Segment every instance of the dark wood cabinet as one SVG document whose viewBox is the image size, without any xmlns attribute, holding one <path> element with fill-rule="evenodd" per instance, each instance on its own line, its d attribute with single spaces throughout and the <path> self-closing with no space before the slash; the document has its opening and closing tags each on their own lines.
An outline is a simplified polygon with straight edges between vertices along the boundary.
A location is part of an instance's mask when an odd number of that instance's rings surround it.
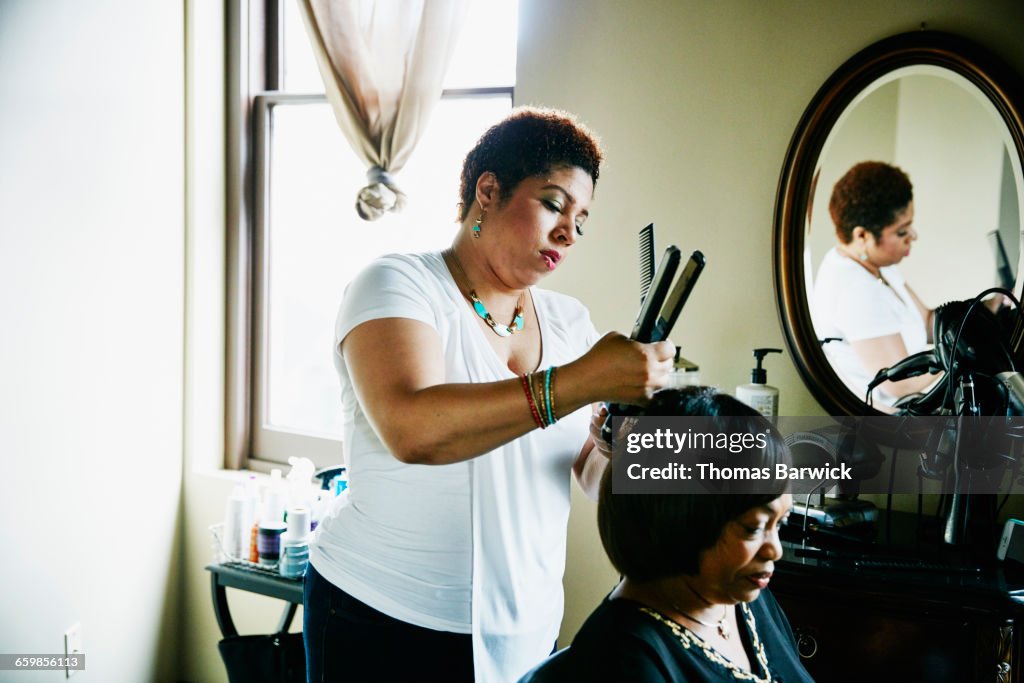
<svg viewBox="0 0 1024 683">
<path fill-rule="evenodd" d="M 798 557 L 796 545 L 787 544 L 785 559 L 777 563 L 770 589 L 783 607 L 794 630 L 805 666 L 820 683 L 895 681 L 939 683 L 1024 682 L 1022 639 L 1024 628 L 1024 571 L 1017 565 L 1006 567 L 996 562 L 955 562 L 950 570 L 929 564 L 923 567 L 860 566 L 849 558 L 871 556 L 871 549 L 834 551 L 817 557 Z M 897 550 L 874 546 L 875 556 L 892 556 Z M 899 556 L 913 562 L 915 552 L 902 548 Z M 930 552 L 917 549 L 917 561 Z"/>
</svg>

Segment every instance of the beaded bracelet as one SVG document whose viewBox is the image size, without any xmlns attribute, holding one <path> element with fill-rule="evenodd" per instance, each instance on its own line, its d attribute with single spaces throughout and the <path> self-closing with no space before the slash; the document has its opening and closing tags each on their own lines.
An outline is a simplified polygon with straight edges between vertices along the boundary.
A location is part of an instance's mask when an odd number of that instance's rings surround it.
<svg viewBox="0 0 1024 683">
<path fill-rule="evenodd" d="M 549 425 L 554 424 L 555 420 L 553 413 L 552 390 L 551 386 L 554 367 L 552 366 L 545 371 L 544 382 L 544 402 L 546 410 L 547 421 Z"/>
<path fill-rule="evenodd" d="M 533 395 L 533 391 L 528 374 L 522 374 L 521 379 L 522 385 L 530 408 L 531 414 L 537 426 L 542 429 L 546 427 L 540 416 Z"/>
<path fill-rule="evenodd" d="M 534 402 L 534 406 L 537 410 L 537 417 L 541 419 L 541 430 L 548 426 L 548 422 L 544 418 L 544 403 L 540 401 L 543 395 L 537 386 L 537 373 L 530 373 L 526 378 L 526 384 L 529 388 L 529 396 Z"/>
<path fill-rule="evenodd" d="M 537 395 L 541 399 L 537 401 L 537 410 L 541 411 L 541 416 L 544 420 L 544 425 L 550 426 L 556 423 L 551 415 L 551 410 L 549 406 L 549 402 L 547 378 L 547 371 L 539 371 L 534 373 L 537 378 Z"/>
<path fill-rule="evenodd" d="M 557 368 L 553 366 L 546 370 L 522 375 L 522 382 L 535 420 L 542 429 L 553 424 L 558 421 L 554 400 L 554 381 Z"/>
<path fill-rule="evenodd" d="M 556 420 L 559 419 L 559 415 L 555 407 L 555 393 L 554 389 L 555 381 L 555 376 L 559 368 L 555 367 L 552 374 L 552 394 L 551 398 L 552 404 L 552 411 L 555 416 Z"/>
<path fill-rule="evenodd" d="M 558 421 L 554 399 L 554 383 L 557 367 L 553 366 L 546 370 L 532 373 L 524 373 L 520 378 L 533 418 L 538 427 L 544 429 Z"/>
<path fill-rule="evenodd" d="M 541 417 L 546 427 L 553 423 L 549 418 L 548 414 L 547 403 L 544 380 L 544 371 L 537 371 L 531 375 L 531 385 L 535 390 L 534 394 L 537 407 Z"/>
</svg>

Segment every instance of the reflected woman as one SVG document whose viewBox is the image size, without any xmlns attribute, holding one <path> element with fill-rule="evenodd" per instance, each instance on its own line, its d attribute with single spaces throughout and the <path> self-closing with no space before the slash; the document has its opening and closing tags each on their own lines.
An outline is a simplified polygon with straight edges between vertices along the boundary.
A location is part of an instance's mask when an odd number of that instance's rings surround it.
<svg viewBox="0 0 1024 683">
<path fill-rule="evenodd" d="M 891 164 L 867 160 L 855 165 L 836 183 L 828 205 L 839 243 L 825 255 L 817 272 L 812 301 L 812 313 L 818 339 L 834 338 L 822 347 L 838 375 L 858 397 L 865 397 L 868 384 L 880 370 L 926 348 L 930 341 L 933 311 L 924 304 L 901 275 L 897 264 L 910 255 L 917 233 L 913 226 L 914 210 L 912 185 L 906 173 Z M 923 392 L 937 377 L 926 374 L 896 382 L 886 382 L 875 388 L 872 399 L 876 407 L 886 411 L 900 397 Z"/>
</svg>

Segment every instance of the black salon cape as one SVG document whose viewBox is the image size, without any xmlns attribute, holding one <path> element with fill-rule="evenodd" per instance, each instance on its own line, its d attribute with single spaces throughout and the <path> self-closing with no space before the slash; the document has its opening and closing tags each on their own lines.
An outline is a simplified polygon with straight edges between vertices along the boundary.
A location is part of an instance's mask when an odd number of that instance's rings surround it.
<svg viewBox="0 0 1024 683">
<path fill-rule="evenodd" d="M 589 616 L 569 648 L 572 669 L 580 681 L 615 681 L 645 683 L 661 682 L 682 683 L 717 683 L 737 680 L 730 670 L 707 659 L 696 646 L 687 651 L 671 629 L 640 610 L 639 603 L 624 599 L 606 600 Z M 764 589 L 757 599 L 749 604 L 759 637 L 765 649 L 771 680 L 778 683 L 813 683 L 813 679 L 801 664 L 792 630 L 776 599 Z M 755 673 L 761 674 L 750 644 L 750 635 L 742 611 L 737 611 L 739 630 Z"/>
</svg>

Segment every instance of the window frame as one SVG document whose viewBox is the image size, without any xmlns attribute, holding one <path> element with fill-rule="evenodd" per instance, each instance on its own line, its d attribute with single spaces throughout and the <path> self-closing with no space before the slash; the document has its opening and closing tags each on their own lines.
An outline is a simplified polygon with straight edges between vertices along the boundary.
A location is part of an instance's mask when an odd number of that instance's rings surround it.
<svg viewBox="0 0 1024 683">
<path fill-rule="evenodd" d="M 343 459 L 341 441 L 283 430 L 264 428 L 261 417 L 265 414 L 269 385 L 268 344 L 269 326 L 267 302 L 269 298 L 269 228 L 272 136 L 273 132 L 273 109 L 280 105 L 302 105 L 327 103 L 327 97 L 322 94 L 297 94 L 272 91 L 257 94 L 253 99 L 253 148 L 254 184 L 251 198 L 252 234 L 252 289 L 250 318 L 251 322 L 249 353 L 251 352 L 249 398 L 250 412 L 248 461 L 251 469 L 254 462 L 268 467 L 287 463 L 287 456 L 278 459 L 270 455 L 293 450 L 316 462 L 328 463 L 333 458 L 336 464 Z"/>
<path fill-rule="evenodd" d="M 268 247 L 271 153 L 274 107 L 324 103 L 328 100 L 323 93 L 282 93 L 281 32 L 282 0 L 232 0 L 228 3 L 227 98 L 227 250 L 225 382 L 225 468 L 264 471 L 287 464 L 289 455 L 308 457 L 319 465 L 336 464 L 345 459 L 341 441 L 262 426 L 267 394 L 267 337 Z M 515 107 L 515 86 L 445 89 L 441 99 L 506 95 Z"/>
</svg>

